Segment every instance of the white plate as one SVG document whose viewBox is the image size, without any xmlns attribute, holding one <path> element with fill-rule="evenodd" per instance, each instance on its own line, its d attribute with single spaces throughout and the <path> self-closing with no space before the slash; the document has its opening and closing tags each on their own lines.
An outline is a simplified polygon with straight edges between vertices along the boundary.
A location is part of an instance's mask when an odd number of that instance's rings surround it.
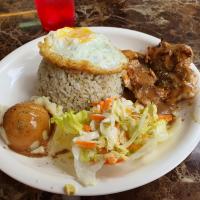
<svg viewBox="0 0 200 200">
<path fill-rule="evenodd" d="M 199 142 L 200 138 L 200 124 L 196 123 L 192 120 L 191 113 L 195 110 L 199 110 L 198 100 L 200 101 L 199 95 L 190 107 L 184 110 L 184 122 L 174 129 L 174 137 L 162 144 L 151 154 L 139 160 L 133 162 L 129 161 L 125 163 L 114 166 L 106 166 L 98 174 L 99 181 L 96 186 L 90 187 L 82 187 L 71 174 L 71 171 L 68 175 L 64 170 L 58 167 L 54 166 L 49 158 L 30 158 L 17 154 L 5 147 L 4 143 L 0 139 L 0 169 L 15 179 L 26 184 L 39 189 L 57 193 L 63 193 L 63 186 L 67 183 L 73 183 L 77 188 L 77 195 L 98 195 L 114 193 L 135 188 L 150 182 L 162 176 L 174 168 L 188 156 Z M 37 44 L 43 38 L 39 38 L 28 43 L 17 49 L 3 59 L 0 63 L 0 104 L 7 105 L 11 105 L 31 97 L 34 93 L 34 87 L 36 80 L 36 74 L 41 58 L 38 51 Z M 124 29 L 107 27 L 94 27 L 93 30 L 107 35 L 116 46 L 122 49 L 132 49 L 138 51 L 144 51 L 147 46 L 156 45 L 161 41 L 156 38 L 143 33 Z M 198 70 L 193 66 L 195 73 L 200 77 Z M 69 172 L 70 165 L 67 170 Z"/>
</svg>

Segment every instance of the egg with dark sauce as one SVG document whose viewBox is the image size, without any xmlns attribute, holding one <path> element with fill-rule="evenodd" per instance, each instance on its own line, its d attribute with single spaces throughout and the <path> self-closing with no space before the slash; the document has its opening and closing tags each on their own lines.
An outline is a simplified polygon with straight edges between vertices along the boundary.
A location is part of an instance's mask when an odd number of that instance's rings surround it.
<svg viewBox="0 0 200 200">
<path fill-rule="evenodd" d="M 32 102 L 27 102 L 23 103 L 17 104 L 8 109 L 3 118 L 3 127 L 5 131 L 7 139 L 9 143 L 9 147 L 13 150 L 19 153 L 30 156 L 43 155 L 44 153 L 39 152 L 33 153 L 32 154 L 33 150 L 46 143 L 47 138 L 48 140 L 50 129 L 50 118 L 49 114 L 45 108 L 39 105 Z"/>
</svg>

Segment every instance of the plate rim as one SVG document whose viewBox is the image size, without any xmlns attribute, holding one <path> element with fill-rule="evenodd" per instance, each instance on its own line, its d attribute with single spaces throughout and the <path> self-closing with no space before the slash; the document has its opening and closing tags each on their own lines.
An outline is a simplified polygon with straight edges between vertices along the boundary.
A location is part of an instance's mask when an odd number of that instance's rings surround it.
<svg viewBox="0 0 200 200">
<path fill-rule="evenodd" d="M 155 173 L 158 175 L 152 175 L 145 179 L 147 181 L 140 181 L 136 184 L 133 186 L 129 184 L 126 185 L 120 188 L 112 188 L 112 191 L 110 192 L 106 190 L 104 192 L 100 192 L 96 191 L 92 193 L 88 194 L 83 191 L 81 192 L 77 191 L 77 195 L 82 196 L 103 195 L 116 193 L 136 188 L 151 182 L 159 178 L 175 168 L 176 167 L 191 153 L 198 144 L 200 140 L 200 133 L 198 136 L 196 133 L 195 137 L 194 137 L 190 139 L 189 147 L 183 151 L 179 149 L 178 154 L 182 155 L 180 156 L 174 160 L 170 159 L 167 160 L 173 161 L 168 164 L 166 168 L 161 167 L 159 173 Z M 59 194 L 64 194 L 56 189 L 55 187 L 54 189 L 45 186 L 45 185 L 46 184 L 33 182 L 32 177 L 30 176 L 25 176 L 24 172 L 26 172 L 27 167 L 20 163 L 16 163 L 18 164 L 15 166 L 21 167 L 25 170 L 18 171 L 16 174 L 14 169 L 8 168 L 8 164 L 12 164 L 13 163 L 9 159 L 9 162 L 0 162 L 0 169 L 6 174 L 20 182 L 35 188 L 42 190 Z M 153 42 L 158 41 L 160 41 L 160 39 L 142 32 L 132 30 L 128 29 L 112 27 L 101 27 L 95 26 L 97 27 L 91 27 L 94 31 L 103 30 L 106 32 L 108 30 L 120 31 L 125 32 L 128 34 L 135 34 L 142 38 L 147 38 L 148 42 L 149 40 Z M 46 36 L 42 36 L 26 43 L 13 51 L 3 58 L 0 62 L 0 73 L 8 64 L 9 66 L 9 59 L 23 51 L 25 51 L 23 49 L 30 45 L 32 45 Z M 2 153 L 0 153 L 0 160 L 6 160 L 6 156 Z M 32 175 L 37 174 L 36 170 L 31 169 L 33 168 L 27 168 L 32 171 Z M 193 65 L 200 78 L 200 74 L 198 70 L 194 64 Z M 43 174 L 43 176 L 47 176 L 47 174 Z M 73 180 L 71 182 L 77 183 Z"/>
</svg>

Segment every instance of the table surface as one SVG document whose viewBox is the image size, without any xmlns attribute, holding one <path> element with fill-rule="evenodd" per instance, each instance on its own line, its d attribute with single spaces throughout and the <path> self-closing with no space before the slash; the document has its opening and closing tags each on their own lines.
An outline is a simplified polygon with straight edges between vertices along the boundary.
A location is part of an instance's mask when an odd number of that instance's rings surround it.
<svg viewBox="0 0 200 200">
<path fill-rule="evenodd" d="M 195 55 L 194 62 L 200 70 L 200 0 L 77 0 L 76 5 L 76 10 L 77 26 L 111 26 L 127 28 L 147 33 L 154 36 L 164 39 L 171 42 L 181 42 L 186 43 L 192 47 Z M 94 197 L 86 197 L 80 198 L 85 200 L 110 199 L 119 199 L 150 200 L 200 200 L 200 143 L 189 157 L 176 168 L 172 171 L 159 179 L 139 188 L 117 194 Z M 0 59 L 18 47 L 31 40 L 45 34 L 40 25 L 32 0 L 0 0 Z M 58 200 L 63 198 L 62 196 L 49 193 L 32 188 L 16 181 L 0 171 L 0 200 Z"/>
</svg>

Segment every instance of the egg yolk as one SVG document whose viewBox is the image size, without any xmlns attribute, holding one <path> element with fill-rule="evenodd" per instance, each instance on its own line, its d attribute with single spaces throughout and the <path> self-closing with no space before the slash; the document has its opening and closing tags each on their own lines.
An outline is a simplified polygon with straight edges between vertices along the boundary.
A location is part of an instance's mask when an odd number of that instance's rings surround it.
<svg viewBox="0 0 200 200">
<path fill-rule="evenodd" d="M 91 35 L 94 33 L 89 29 L 84 27 L 82 28 L 64 28 L 57 31 L 57 36 L 60 38 L 64 38 L 66 37 L 74 39 L 78 39 L 80 43 L 85 43 L 91 40 L 92 39 Z"/>
</svg>

